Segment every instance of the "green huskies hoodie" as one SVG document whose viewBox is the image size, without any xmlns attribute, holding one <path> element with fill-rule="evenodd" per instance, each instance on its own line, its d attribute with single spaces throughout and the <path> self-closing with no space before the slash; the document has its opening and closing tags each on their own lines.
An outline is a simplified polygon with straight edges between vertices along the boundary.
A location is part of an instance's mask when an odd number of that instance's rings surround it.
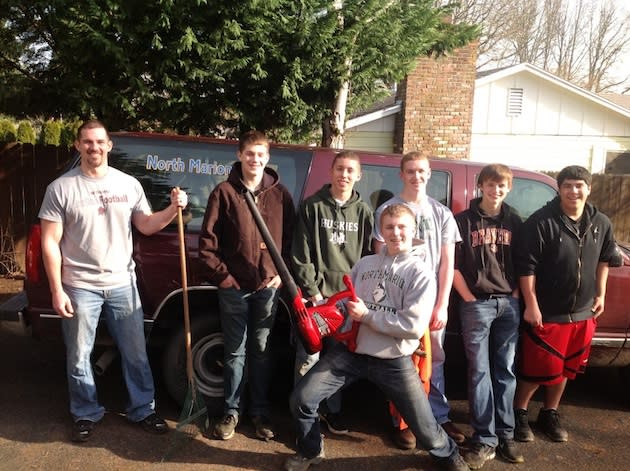
<svg viewBox="0 0 630 471">
<path fill-rule="evenodd" d="M 342 205 L 336 202 L 331 195 L 331 184 L 326 184 L 316 193 L 305 200 L 300 206 L 292 244 L 291 260 L 296 282 L 301 288 L 305 297 L 313 296 L 320 292 L 325 299 L 337 292 L 345 289 L 342 279 L 344 274 L 349 274 L 353 266 L 360 257 L 369 253 L 373 219 L 372 209 L 362 200 L 357 192 L 353 190 L 351 197 Z"/>
</svg>

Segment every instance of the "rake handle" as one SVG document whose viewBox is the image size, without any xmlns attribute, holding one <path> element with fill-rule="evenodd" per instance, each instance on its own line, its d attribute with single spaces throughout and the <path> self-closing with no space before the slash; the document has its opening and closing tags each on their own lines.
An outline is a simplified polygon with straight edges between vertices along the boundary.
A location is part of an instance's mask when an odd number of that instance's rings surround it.
<svg viewBox="0 0 630 471">
<path fill-rule="evenodd" d="M 183 300 L 184 320 L 186 359 L 186 370 L 189 383 L 193 384 L 193 372 L 192 351 L 191 346 L 192 344 L 189 307 L 187 275 L 186 255 L 182 207 L 177 207 L 177 219 L 179 240 L 179 244 L 181 279 Z"/>
</svg>

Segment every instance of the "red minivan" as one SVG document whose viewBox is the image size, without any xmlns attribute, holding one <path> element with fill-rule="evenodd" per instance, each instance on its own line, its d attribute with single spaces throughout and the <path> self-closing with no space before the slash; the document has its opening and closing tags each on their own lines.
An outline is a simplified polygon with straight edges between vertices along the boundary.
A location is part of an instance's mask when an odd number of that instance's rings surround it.
<svg viewBox="0 0 630 471">
<path fill-rule="evenodd" d="M 198 236 L 209 192 L 226 178 L 236 157 L 237 143 L 233 141 L 146 133 L 112 133 L 114 146 L 109 159 L 110 164 L 139 179 L 153 208 L 157 210 L 168 204 L 169 189 L 178 186 L 189 194 L 189 205 L 185 212 L 189 297 L 193 342 L 193 361 L 197 388 L 210 399 L 210 413 L 220 413 L 222 409 L 223 381 L 222 371 L 223 345 L 217 309 L 216 288 L 203 280 L 198 253 Z M 187 389 L 182 314 L 182 297 L 177 228 L 173 225 L 150 237 L 135 232 L 134 243 L 138 282 L 145 312 L 145 324 L 149 346 L 157 353 L 161 363 L 161 373 L 169 393 L 182 403 Z M 38 225 L 33 225 L 27 249 L 27 273 L 23 306 L 0 310 L 0 319 L 20 320 L 37 337 L 60 337 L 60 319 L 53 311 L 41 256 Z M 630 266 L 611 269 L 606 308 L 593 343 L 592 364 L 614 366 L 630 365 L 630 349 L 626 345 L 630 315 L 624 304 L 624 288 L 630 288 Z M 327 182 L 335 150 L 291 145 L 272 145 L 270 165 L 280 174 L 281 182 L 290 190 L 296 205 Z M 462 160 L 435 159 L 431 161 L 432 173 L 427 192 L 457 213 L 465 209 L 470 199 L 477 196 L 476 179 L 483 164 Z M 399 173 L 400 155 L 361 152 L 362 177 L 355 187 L 373 209 L 401 188 Z M 525 218 L 556 195 L 555 181 L 543 174 L 513 168 L 514 174 L 513 188 L 506 200 Z M 289 341 L 289 305 L 281 300 L 274 340 L 279 355 L 277 363 L 291 371 L 293 359 L 286 354 Z M 454 309 L 448 327 L 447 348 L 454 352 L 450 357 L 464 361 L 458 334 L 459 323 Z M 111 344 L 104 326 L 99 329 L 98 343 Z M 96 367 L 105 368 L 102 360 Z"/>
</svg>

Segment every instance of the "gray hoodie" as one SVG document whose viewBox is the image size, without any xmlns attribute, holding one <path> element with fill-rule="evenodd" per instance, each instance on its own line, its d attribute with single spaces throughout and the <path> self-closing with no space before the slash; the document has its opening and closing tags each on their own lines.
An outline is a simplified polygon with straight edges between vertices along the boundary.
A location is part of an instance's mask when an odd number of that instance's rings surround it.
<svg viewBox="0 0 630 471">
<path fill-rule="evenodd" d="M 367 256 L 359 260 L 352 270 L 352 278 L 358 297 L 364 301 L 370 312 L 363 317 L 358 333 L 356 353 L 365 354 L 380 358 L 391 359 L 412 354 L 419 347 L 419 340 L 427 329 L 436 299 L 436 283 L 435 274 L 427 264 L 416 253 L 418 249 L 414 247 L 411 251 L 393 256 L 386 255 L 386 248 L 379 254 Z"/>
</svg>

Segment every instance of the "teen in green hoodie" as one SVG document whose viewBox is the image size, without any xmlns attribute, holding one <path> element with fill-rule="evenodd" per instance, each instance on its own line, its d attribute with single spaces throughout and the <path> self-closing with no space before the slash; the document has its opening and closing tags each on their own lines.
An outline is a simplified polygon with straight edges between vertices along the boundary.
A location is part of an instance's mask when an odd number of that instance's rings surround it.
<svg viewBox="0 0 630 471">
<path fill-rule="evenodd" d="M 305 200 L 300 206 L 292 246 L 291 260 L 296 280 L 306 298 L 315 304 L 321 303 L 324 299 L 346 288 L 342 280 L 343 276 L 349 273 L 358 259 L 368 253 L 373 222 L 372 210 L 354 189 L 354 185 L 361 177 L 360 157 L 352 151 L 342 151 L 335 156 L 330 171 L 331 183 L 325 185 L 316 193 Z M 340 420 L 341 396 L 339 393 L 325 401 L 322 417 L 331 432 L 339 434 L 347 433 L 347 429 Z M 296 384 L 319 359 L 319 352 L 309 356 L 299 340 L 296 344 L 295 380 Z M 333 341 L 327 337 L 326 343 Z"/>
</svg>

